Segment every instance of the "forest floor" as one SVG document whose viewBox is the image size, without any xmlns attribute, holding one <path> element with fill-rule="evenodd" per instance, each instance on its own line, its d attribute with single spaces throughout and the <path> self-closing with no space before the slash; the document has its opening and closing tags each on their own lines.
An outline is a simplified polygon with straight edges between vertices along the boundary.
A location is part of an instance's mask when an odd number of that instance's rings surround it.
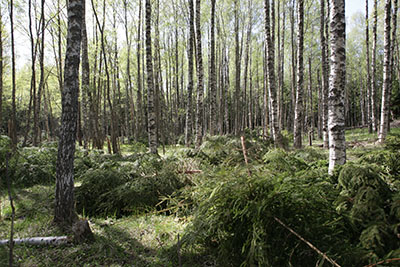
<svg viewBox="0 0 400 267">
<path fill-rule="evenodd" d="M 19 245 L 14 248 L 14 260 L 17 266 L 178 266 L 179 257 L 184 266 L 216 266 L 213 257 L 204 255 L 200 249 L 180 256 L 178 238 L 185 233 L 185 229 L 191 218 L 163 215 L 155 211 L 149 213 L 133 215 L 117 219 L 113 217 L 99 218 L 89 218 L 90 226 L 95 236 L 95 241 L 91 243 L 76 244 L 72 243 L 60 246 L 39 246 Z M 14 187 L 13 192 L 16 209 L 16 216 L 14 229 L 15 233 L 14 238 L 22 238 L 40 236 L 59 236 L 64 234 L 52 223 L 52 217 L 54 206 L 54 184 L 49 185 L 36 185 L 29 187 Z M 378 150 L 382 147 L 376 143 L 376 135 L 369 134 L 367 129 L 353 129 L 346 132 L 346 139 L 348 143 L 348 157 L 350 161 L 364 151 Z M 0 239 L 8 239 L 11 225 L 11 212 L 6 189 L 0 189 Z M 8 266 L 8 247 L 2 246 L 0 250 L 0 266 Z M 392 123 L 393 132 L 400 133 L 400 121 Z M 319 147 L 320 141 L 314 143 L 314 147 Z"/>
</svg>

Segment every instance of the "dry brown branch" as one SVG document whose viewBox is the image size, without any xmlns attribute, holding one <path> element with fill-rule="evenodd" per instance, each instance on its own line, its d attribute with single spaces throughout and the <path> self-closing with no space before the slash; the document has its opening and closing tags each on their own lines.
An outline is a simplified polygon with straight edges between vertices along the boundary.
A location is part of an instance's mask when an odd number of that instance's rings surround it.
<svg viewBox="0 0 400 267">
<path fill-rule="evenodd" d="M 246 166 L 247 167 L 249 176 L 251 176 L 251 173 L 252 175 L 250 168 L 249 170 L 248 164 L 247 151 L 246 149 L 244 136 L 241 136 L 241 141 L 243 154 Z"/>
<path fill-rule="evenodd" d="M 274 217 L 275 221 L 276 221 L 292 233 L 297 237 L 304 242 L 311 248 L 319 254 L 324 258 L 329 261 L 332 265 L 337 267 L 341 267 L 340 265 L 336 263 L 333 259 L 329 258 L 326 254 L 322 252 L 312 244 L 308 241 L 306 240 L 296 232 L 276 217 Z"/>
<path fill-rule="evenodd" d="M 384 263 L 388 263 L 396 261 L 400 261 L 400 258 L 393 258 L 391 259 L 383 260 L 373 264 L 366 265 L 363 267 L 373 267 Z"/>
</svg>

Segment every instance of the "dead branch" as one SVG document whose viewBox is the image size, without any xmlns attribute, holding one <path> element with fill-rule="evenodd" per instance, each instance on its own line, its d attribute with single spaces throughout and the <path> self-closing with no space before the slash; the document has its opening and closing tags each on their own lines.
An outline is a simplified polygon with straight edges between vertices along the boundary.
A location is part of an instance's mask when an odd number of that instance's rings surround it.
<svg viewBox="0 0 400 267">
<path fill-rule="evenodd" d="M 54 237 L 36 237 L 28 238 L 14 239 L 12 243 L 14 245 L 22 244 L 39 245 L 60 245 L 65 244 L 69 241 L 67 236 L 56 236 Z M 0 240 L 0 245 L 6 245 L 10 244 L 10 240 L 5 239 L 7 240 Z"/>
<path fill-rule="evenodd" d="M 363 267 L 372 267 L 377 266 L 384 263 L 388 263 L 396 261 L 400 261 L 400 258 L 393 258 L 391 259 L 383 260 L 373 264 L 366 265 Z"/>
<path fill-rule="evenodd" d="M 247 150 L 246 149 L 244 136 L 241 136 L 241 141 L 243 154 L 245 163 L 248 170 L 249 177 L 250 176 L 252 175 L 250 168 L 249 169 L 248 165 Z"/>
<path fill-rule="evenodd" d="M 274 217 L 275 221 L 276 221 L 292 233 L 297 237 L 304 242 L 311 248 L 324 258 L 327 260 L 333 265 L 337 267 L 341 267 L 340 265 L 336 263 L 333 259 L 329 258 L 326 254 L 322 252 L 312 244 L 308 241 L 306 240 L 296 232 L 285 224 L 280 220 L 276 217 Z"/>
</svg>

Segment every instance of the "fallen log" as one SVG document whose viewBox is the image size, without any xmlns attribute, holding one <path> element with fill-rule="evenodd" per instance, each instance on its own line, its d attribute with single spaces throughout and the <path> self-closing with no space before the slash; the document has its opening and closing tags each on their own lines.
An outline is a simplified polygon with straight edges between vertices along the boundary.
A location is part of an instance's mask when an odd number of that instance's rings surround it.
<svg viewBox="0 0 400 267">
<path fill-rule="evenodd" d="M 69 240 L 67 236 L 55 236 L 53 237 L 38 237 L 26 238 L 14 239 L 12 243 L 16 245 L 20 244 L 39 245 L 59 245 L 66 244 Z M 4 240 L 0 240 L 0 245 L 8 245 L 10 240 L 6 239 Z"/>
</svg>

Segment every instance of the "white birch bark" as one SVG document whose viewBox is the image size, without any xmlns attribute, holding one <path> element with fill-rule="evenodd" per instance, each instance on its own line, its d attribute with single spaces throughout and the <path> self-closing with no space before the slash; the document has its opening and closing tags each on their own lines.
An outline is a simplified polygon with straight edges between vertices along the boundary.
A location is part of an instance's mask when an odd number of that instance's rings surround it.
<svg viewBox="0 0 400 267">
<path fill-rule="evenodd" d="M 331 175 L 336 165 L 343 165 L 346 161 L 345 128 L 344 92 L 345 92 L 346 59 L 345 18 L 345 0 L 330 0 L 331 2 L 330 9 L 330 25 L 331 63 L 331 67 L 329 85 L 328 110 L 329 147 L 329 172 Z"/>
</svg>

